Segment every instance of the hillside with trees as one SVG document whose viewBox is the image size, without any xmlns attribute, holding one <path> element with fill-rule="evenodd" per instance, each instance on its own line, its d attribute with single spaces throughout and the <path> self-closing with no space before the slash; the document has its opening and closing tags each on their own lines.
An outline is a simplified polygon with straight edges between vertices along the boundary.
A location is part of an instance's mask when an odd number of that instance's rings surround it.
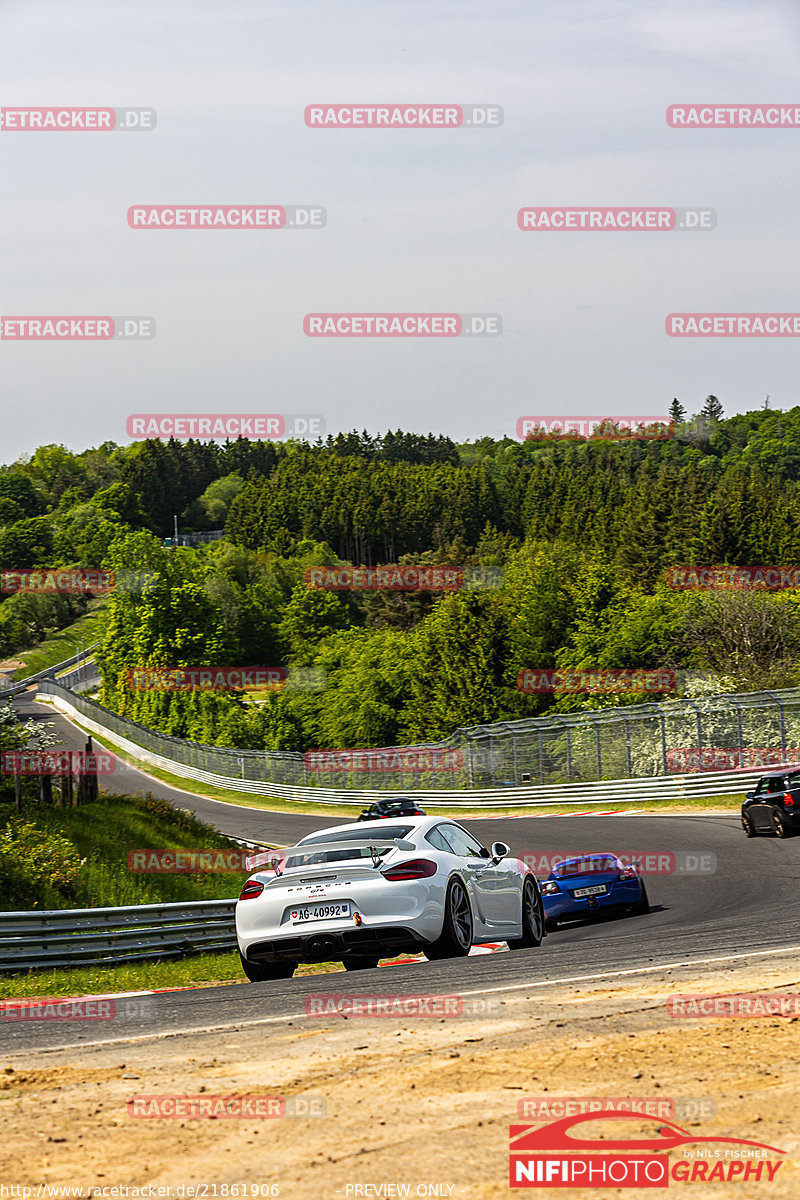
<svg viewBox="0 0 800 1200">
<path fill-rule="evenodd" d="M 59 446 L 41 446 L 30 458 L 0 469 L 0 569 L 66 565 L 150 571 L 146 588 L 113 593 L 101 653 L 102 703 L 155 729 L 202 742 L 250 748 L 296 749 L 399 744 L 448 736 L 456 726 L 643 699 L 642 695 L 525 695 L 516 690 L 518 671 L 534 667 L 665 667 L 709 676 L 713 690 L 751 690 L 800 684 L 800 591 L 680 592 L 668 587 L 667 568 L 681 564 L 800 565 L 800 410 L 760 410 L 724 419 L 713 396 L 702 414 L 688 423 L 677 400 L 673 436 L 649 441 L 618 437 L 479 440 L 458 446 L 448 438 L 401 433 L 341 435 L 316 444 L 141 442 L 124 448 L 110 443 L 76 455 Z M 131 669 L 258 664 L 310 671 L 325 687 L 292 687 L 256 697 L 132 691 L 127 682 Z M 392 563 L 453 565 L 472 569 L 475 581 L 458 592 L 332 592 L 306 587 L 304 571 L 313 565 L 378 565 Z M 85 599 L 17 593 L 0 602 L 0 650 L 7 656 L 81 612 Z M 181 533 L 224 528 L 224 539 L 193 547 L 166 547 L 176 515 Z"/>
</svg>

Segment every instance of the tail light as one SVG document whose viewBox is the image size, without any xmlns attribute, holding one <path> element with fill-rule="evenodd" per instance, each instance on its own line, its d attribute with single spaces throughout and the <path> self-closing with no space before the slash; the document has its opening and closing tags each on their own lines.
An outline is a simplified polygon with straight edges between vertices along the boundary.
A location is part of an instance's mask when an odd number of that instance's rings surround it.
<svg viewBox="0 0 800 1200">
<path fill-rule="evenodd" d="M 785 792 L 783 797 L 785 806 L 790 807 L 795 807 L 795 802 L 792 793 L 787 791 Z"/>
<path fill-rule="evenodd" d="M 421 879 L 433 876 L 437 870 L 436 862 L 426 859 L 421 858 L 408 860 L 388 868 L 381 873 L 387 880 L 394 881 Z"/>
<path fill-rule="evenodd" d="M 543 895 L 551 895 L 558 894 L 560 890 L 556 881 L 546 881 L 541 884 L 540 890 Z"/>
<path fill-rule="evenodd" d="M 251 879 L 245 883 L 239 898 L 240 901 L 258 897 L 264 891 L 264 883 L 257 879 Z"/>
<path fill-rule="evenodd" d="M 625 880 L 634 878 L 638 878 L 638 870 L 637 866 L 633 864 L 628 864 L 619 873 L 619 880 Z"/>
</svg>

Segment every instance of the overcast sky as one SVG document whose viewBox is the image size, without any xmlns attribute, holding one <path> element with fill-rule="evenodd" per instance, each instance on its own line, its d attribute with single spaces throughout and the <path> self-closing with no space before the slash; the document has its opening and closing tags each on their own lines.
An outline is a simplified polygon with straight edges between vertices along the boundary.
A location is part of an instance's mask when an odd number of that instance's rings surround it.
<svg viewBox="0 0 800 1200">
<path fill-rule="evenodd" d="M 652 3 L 588 0 L 358 0 L 151 0 L 150 4 L 77 0 L 0 0 L 0 102 L 5 106 L 149 106 L 158 110 L 158 128 L 151 133 L 0 133 L 2 315 L 149 315 L 157 322 L 154 340 L 92 344 L 0 341 L 4 462 L 52 440 L 78 450 L 108 439 L 126 444 L 125 419 L 132 412 L 320 413 L 330 430 L 400 428 L 465 438 L 513 436 L 519 415 L 663 417 L 674 395 L 694 412 L 713 391 L 728 412 L 799 404 L 796 339 L 672 339 L 663 322 L 672 311 L 798 311 L 797 201 L 800 130 L 670 129 L 664 114 L 670 103 L 799 102 L 797 7 L 781 3 Z M 303 124 L 306 104 L 350 101 L 493 103 L 504 107 L 503 128 L 442 130 L 312 130 Z M 719 220 L 714 232 L 522 233 L 515 216 L 523 205 L 712 206 Z M 506 331 L 492 339 L 311 339 L 302 332 L 306 312 L 499 312 Z M 131 230 L 125 217 L 130 204 L 323 204 L 328 224 L 319 231 Z"/>
</svg>

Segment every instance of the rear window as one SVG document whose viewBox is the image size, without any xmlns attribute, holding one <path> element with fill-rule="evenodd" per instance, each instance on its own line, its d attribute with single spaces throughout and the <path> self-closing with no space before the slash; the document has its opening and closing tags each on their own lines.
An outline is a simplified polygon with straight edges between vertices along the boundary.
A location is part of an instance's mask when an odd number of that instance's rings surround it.
<svg viewBox="0 0 800 1200">
<path fill-rule="evenodd" d="M 612 857 L 600 858 L 588 858 L 578 859 L 560 864 L 554 868 L 554 873 L 560 877 L 564 877 L 615 871 L 619 865 Z"/>
</svg>

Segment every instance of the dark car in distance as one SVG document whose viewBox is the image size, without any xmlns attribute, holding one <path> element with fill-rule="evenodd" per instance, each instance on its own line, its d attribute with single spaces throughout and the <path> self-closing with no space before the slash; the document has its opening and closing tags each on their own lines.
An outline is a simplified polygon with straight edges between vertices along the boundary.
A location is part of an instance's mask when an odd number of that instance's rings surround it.
<svg viewBox="0 0 800 1200">
<path fill-rule="evenodd" d="M 784 770 L 762 776 L 753 792 L 747 793 L 741 809 L 742 826 L 746 836 L 751 837 L 770 832 L 781 838 L 793 835 L 800 827 L 800 770 Z"/>
<path fill-rule="evenodd" d="M 357 821 L 368 821 L 407 816 L 425 816 L 424 812 L 411 797 L 397 797 L 378 800 L 362 811 Z"/>
</svg>

